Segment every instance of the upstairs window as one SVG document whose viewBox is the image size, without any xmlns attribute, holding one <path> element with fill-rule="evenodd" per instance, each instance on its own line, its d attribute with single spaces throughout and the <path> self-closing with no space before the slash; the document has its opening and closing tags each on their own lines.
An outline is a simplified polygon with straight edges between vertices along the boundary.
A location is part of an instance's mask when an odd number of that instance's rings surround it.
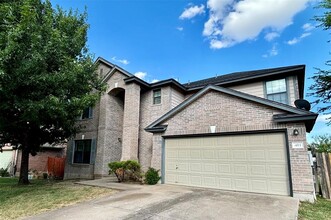
<svg viewBox="0 0 331 220">
<path fill-rule="evenodd" d="M 286 84 L 286 80 L 284 79 L 278 79 L 280 80 L 267 81 L 266 84 L 266 93 L 267 99 L 271 100 L 285 104 L 288 104 L 288 97 Z"/>
<path fill-rule="evenodd" d="M 92 113 L 93 115 L 92 108 L 93 107 L 89 107 L 85 109 L 84 110 L 82 114 L 81 119 L 87 119 L 92 118 Z"/>
<path fill-rule="evenodd" d="M 74 150 L 73 163 L 88 164 L 90 164 L 91 158 L 91 152 L 92 140 L 77 140 L 75 141 Z"/>
<path fill-rule="evenodd" d="M 161 89 L 155 89 L 157 90 L 153 90 L 153 104 L 161 104 Z"/>
</svg>

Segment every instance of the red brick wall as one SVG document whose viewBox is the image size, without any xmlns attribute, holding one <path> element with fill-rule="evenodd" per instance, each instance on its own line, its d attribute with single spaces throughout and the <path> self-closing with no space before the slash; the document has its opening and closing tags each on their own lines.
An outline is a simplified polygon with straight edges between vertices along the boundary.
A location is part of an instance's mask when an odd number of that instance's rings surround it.
<svg viewBox="0 0 331 220">
<path fill-rule="evenodd" d="M 38 152 L 36 156 L 31 156 L 30 154 L 29 161 L 29 170 L 35 171 L 34 170 L 38 171 L 42 171 L 47 172 L 47 163 L 48 157 L 65 157 L 66 151 L 65 153 L 65 149 L 55 149 L 53 150 L 45 149 L 41 152 Z M 21 171 L 20 170 L 21 160 L 21 151 L 19 151 L 18 155 L 17 168 L 17 172 Z"/>
</svg>

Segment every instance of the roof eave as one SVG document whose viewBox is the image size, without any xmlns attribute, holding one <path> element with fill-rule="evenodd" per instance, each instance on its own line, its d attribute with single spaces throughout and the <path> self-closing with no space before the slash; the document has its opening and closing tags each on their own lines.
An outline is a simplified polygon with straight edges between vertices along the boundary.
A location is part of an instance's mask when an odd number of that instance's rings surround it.
<svg viewBox="0 0 331 220">
<path fill-rule="evenodd" d="M 309 133 L 313 128 L 315 124 L 318 114 L 314 113 L 310 113 L 312 114 L 302 115 L 292 115 L 279 117 L 279 115 L 274 115 L 273 118 L 274 121 L 279 123 L 296 122 L 304 122 L 306 127 L 306 131 Z"/>
<path fill-rule="evenodd" d="M 312 113 L 307 111 L 295 108 L 294 107 L 275 102 L 267 99 L 265 99 L 251 95 L 234 90 L 233 89 L 225 88 L 213 85 L 209 85 L 204 88 L 187 99 L 176 107 L 172 109 L 168 112 L 152 123 L 145 128 L 145 130 L 153 129 L 172 116 L 176 114 L 187 106 L 189 105 L 201 96 L 210 90 L 213 90 L 221 92 L 241 98 L 248 100 L 265 105 L 288 112 L 304 116 L 314 115 L 316 117 L 317 114 Z"/>
<path fill-rule="evenodd" d="M 303 80 L 301 83 L 297 83 L 299 84 L 299 94 L 302 98 L 303 96 L 303 91 L 304 85 L 301 87 L 300 85 L 305 83 L 304 82 L 305 66 L 306 65 L 300 65 L 293 68 L 290 68 L 286 70 L 277 71 L 263 74 L 256 76 L 252 76 L 244 77 L 237 79 L 227 81 L 214 84 L 214 85 L 218 86 L 222 86 L 236 83 L 241 82 L 245 82 L 245 81 L 257 79 L 266 77 L 271 76 L 282 74 L 288 72 L 298 71 L 302 70 L 302 74 L 299 75 L 302 76 Z M 199 86 L 190 88 L 187 88 L 187 91 L 192 91 L 204 88 L 205 86 L 204 84 L 203 86 Z"/>
<path fill-rule="evenodd" d="M 164 133 L 162 132 L 166 131 L 167 127 L 167 125 L 162 125 L 160 126 L 148 128 L 145 128 L 145 131 L 152 133 Z"/>
</svg>

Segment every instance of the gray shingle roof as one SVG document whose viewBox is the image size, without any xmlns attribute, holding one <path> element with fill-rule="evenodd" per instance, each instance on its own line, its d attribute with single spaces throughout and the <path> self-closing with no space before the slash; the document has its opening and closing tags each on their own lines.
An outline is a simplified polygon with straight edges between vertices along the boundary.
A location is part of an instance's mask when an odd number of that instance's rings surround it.
<svg viewBox="0 0 331 220">
<path fill-rule="evenodd" d="M 293 66 L 290 66 L 275 68 L 266 69 L 258 70 L 247 71 L 230 73 L 231 74 L 222 75 L 214 77 L 196 81 L 184 84 L 183 84 L 186 88 L 191 89 L 196 88 L 203 87 L 207 85 L 219 85 L 231 83 L 238 81 L 242 81 L 248 79 L 246 80 L 273 75 L 283 73 L 291 71 L 300 70 L 305 68 L 305 65 L 297 65 Z"/>
</svg>

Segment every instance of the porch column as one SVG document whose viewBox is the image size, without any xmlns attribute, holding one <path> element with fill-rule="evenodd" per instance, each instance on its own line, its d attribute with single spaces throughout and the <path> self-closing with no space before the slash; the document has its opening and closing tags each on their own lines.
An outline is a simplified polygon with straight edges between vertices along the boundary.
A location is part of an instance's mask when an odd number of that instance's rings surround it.
<svg viewBox="0 0 331 220">
<path fill-rule="evenodd" d="M 123 122 L 123 130 L 122 151 L 122 155 L 121 160 L 138 160 L 138 147 L 139 127 L 139 123 L 140 101 L 140 86 L 134 83 L 131 83 L 126 86 L 125 93 L 124 115 Z"/>
</svg>

